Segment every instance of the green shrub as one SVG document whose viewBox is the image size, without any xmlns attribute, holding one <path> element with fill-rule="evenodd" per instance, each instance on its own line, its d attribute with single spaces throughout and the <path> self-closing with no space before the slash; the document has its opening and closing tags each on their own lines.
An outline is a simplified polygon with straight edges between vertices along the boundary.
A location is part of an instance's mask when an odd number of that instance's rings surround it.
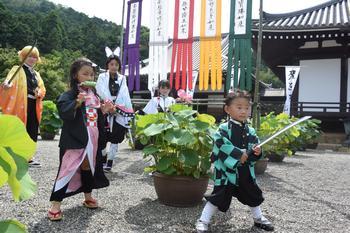
<svg viewBox="0 0 350 233">
<path fill-rule="evenodd" d="M 57 134 L 62 125 L 62 121 L 59 117 L 57 108 L 53 101 L 47 100 L 48 101 L 43 101 L 43 108 L 42 119 L 40 125 L 40 132 L 43 132 L 53 134 Z"/>
<path fill-rule="evenodd" d="M 210 157 L 213 145 L 213 141 L 212 136 L 216 131 L 215 118 L 207 114 L 201 114 L 187 106 L 179 104 L 175 104 L 170 107 L 170 112 L 166 113 L 149 114 L 142 116 L 138 115 L 136 119 L 136 135 L 143 145 L 147 145 L 143 150 L 144 158 L 154 158 L 155 164 L 146 168 L 145 171 L 151 172 L 156 171 L 168 175 L 174 175 L 189 176 L 197 178 L 204 176 L 208 176 L 211 164 Z"/>
</svg>

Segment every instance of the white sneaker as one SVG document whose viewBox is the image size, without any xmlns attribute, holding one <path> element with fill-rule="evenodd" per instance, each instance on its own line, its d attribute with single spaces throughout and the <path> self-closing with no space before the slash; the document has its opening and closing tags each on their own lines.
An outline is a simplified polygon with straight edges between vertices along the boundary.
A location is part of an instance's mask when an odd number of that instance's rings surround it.
<svg viewBox="0 0 350 233">
<path fill-rule="evenodd" d="M 38 161 L 32 160 L 28 162 L 30 168 L 31 167 L 41 167 L 41 165 Z"/>
<path fill-rule="evenodd" d="M 199 219 L 198 219 L 196 223 L 196 227 L 197 233 L 203 233 L 208 231 L 208 229 L 209 223 L 204 222 Z"/>
<path fill-rule="evenodd" d="M 272 231 L 274 230 L 274 226 L 273 225 L 268 219 L 263 216 L 262 217 L 258 219 L 254 218 L 253 217 L 254 222 L 254 226 L 255 226 L 262 229 L 266 231 Z"/>
</svg>

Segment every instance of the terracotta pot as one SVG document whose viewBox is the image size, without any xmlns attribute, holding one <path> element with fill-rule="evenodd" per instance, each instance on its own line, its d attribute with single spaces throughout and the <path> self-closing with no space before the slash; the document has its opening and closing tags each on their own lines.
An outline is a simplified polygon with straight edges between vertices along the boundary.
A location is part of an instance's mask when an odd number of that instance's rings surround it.
<svg viewBox="0 0 350 233">
<path fill-rule="evenodd" d="M 197 179 L 192 177 L 182 176 L 169 176 L 156 172 L 153 173 L 154 183 L 155 188 L 158 198 L 160 202 L 166 205 L 180 207 L 189 207 L 197 205 L 201 203 L 203 196 L 206 191 L 208 184 L 209 177 L 205 177 Z"/>
<path fill-rule="evenodd" d="M 261 159 L 257 161 L 256 162 L 254 168 L 255 174 L 263 174 L 267 168 L 267 165 L 269 160 L 266 158 L 262 158 L 264 159 Z"/>
<path fill-rule="evenodd" d="M 55 133 L 41 132 L 40 131 L 40 135 L 43 141 L 44 140 L 53 140 L 55 137 Z"/>
<path fill-rule="evenodd" d="M 271 162 L 282 162 L 284 160 L 285 156 L 285 154 L 281 154 L 281 155 L 273 153 L 269 154 L 266 154 L 266 156 L 269 160 Z"/>
</svg>

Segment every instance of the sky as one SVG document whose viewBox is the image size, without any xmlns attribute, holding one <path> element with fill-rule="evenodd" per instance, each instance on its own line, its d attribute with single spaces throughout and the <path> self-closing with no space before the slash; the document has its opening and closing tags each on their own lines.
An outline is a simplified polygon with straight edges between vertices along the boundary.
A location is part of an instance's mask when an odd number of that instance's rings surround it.
<svg viewBox="0 0 350 233">
<path fill-rule="evenodd" d="M 120 25 L 122 21 L 122 16 L 123 0 L 48 0 L 51 2 L 72 8 L 77 11 L 84 13 L 91 17 L 96 17 L 110 21 Z M 268 13 L 285 13 L 299 10 L 311 7 L 328 1 L 330 0 L 263 0 L 263 10 Z M 224 33 L 229 31 L 230 0 L 222 0 L 222 32 Z M 150 17 L 150 0 L 143 0 L 142 7 L 142 16 L 141 25 L 149 27 Z M 200 11 L 196 9 L 200 9 L 201 0 L 195 0 L 195 10 L 194 25 L 199 25 L 194 27 L 194 36 L 198 36 L 200 32 Z M 173 31 L 174 6 L 175 0 L 169 0 L 170 4 L 169 9 L 169 29 L 168 33 L 169 37 L 172 37 Z M 259 18 L 259 0 L 253 0 L 253 18 Z M 127 6 L 125 6 L 125 19 L 126 17 L 126 12 Z M 126 20 L 124 20 L 124 25 L 126 24 Z"/>
</svg>

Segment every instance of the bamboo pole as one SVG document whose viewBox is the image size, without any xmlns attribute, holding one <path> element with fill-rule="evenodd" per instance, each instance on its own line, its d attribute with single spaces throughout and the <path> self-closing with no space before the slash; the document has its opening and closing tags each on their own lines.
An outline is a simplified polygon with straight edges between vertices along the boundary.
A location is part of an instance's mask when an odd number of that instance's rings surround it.
<svg viewBox="0 0 350 233">
<path fill-rule="evenodd" d="M 259 81 L 259 74 L 261 63 L 262 40 L 262 27 L 263 7 L 263 0 L 260 0 L 259 15 L 259 27 L 258 34 L 257 55 L 256 65 L 255 78 L 255 88 L 254 93 L 253 114 L 253 126 L 257 131 L 260 127 L 260 102 Z"/>
<path fill-rule="evenodd" d="M 123 47 L 124 39 L 124 21 L 125 5 L 125 1 L 127 0 L 123 0 L 122 15 L 121 31 L 120 47 L 120 54 L 119 58 L 121 62 L 122 65 L 123 63 L 122 64 L 123 55 L 123 49 L 124 45 Z"/>
</svg>

